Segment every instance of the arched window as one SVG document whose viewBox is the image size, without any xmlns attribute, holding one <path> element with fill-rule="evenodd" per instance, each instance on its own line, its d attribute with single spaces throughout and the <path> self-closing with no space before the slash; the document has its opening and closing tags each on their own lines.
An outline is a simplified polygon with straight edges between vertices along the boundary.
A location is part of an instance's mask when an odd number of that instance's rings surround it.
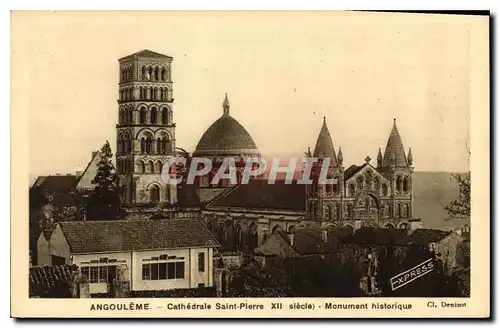
<svg viewBox="0 0 500 328">
<path fill-rule="evenodd" d="M 164 81 L 166 81 L 166 71 L 165 67 L 163 67 L 161 73 L 161 79 Z"/>
<path fill-rule="evenodd" d="M 409 190 L 408 181 L 409 183 L 408 178 L 406 175 L 403 179 L 403 190 L 404 192 L 408 192 Z"/>
<path fill-rule="evenodd" d="M 168 108 L 164 107 L 162 110 L 162 124 L 167 124 L 168 122 Z"/>
<path fill-rule="evenodd" d="M 159 80 L 159 68 L 157 67 L 155 67 L 154 79 L 157 80 Z"/>
<path fill-rule="evenodd" d="M 148 135 L 146 138 L 146 154 L 152 154 L 153 152 L 153 141 L 151 135 Z"/>
<path fill-rule="evenodd" d="M 171 144 L 168 135 L 164 134 L 157 139 L 157 150 L 159 154 L 170 154 L 172 150 L 171 149 Z"/>
<path fill-rule="evenodd" d="M 133 109 L 131 108 L 130 107 L 127 111 L 127 123 L 133 123 Z"/>
<path fill-rule="evenodd" d="M 406 218 L 410 218 L 410 213 L 409 204 L 405 204 L 404 207 L 404 215 Z"/>
<path fill-rule="evenodd" d="M 364 183 L 363 179 L 364 180 L 362 176 L 360 176 L 362 175 L 358 176 L 356 182 L 357 180 L 357 188 L 358 190 L 362 190 L 363 188 L 363 181 Z"/>
<path fill-rule="evenodd" d="M 335 218 L 336 220 L 337 218 L 337 220 L 341 218 L 341 214 L 340 207 L 337 203 L 334 208 Z"/>
<path fill-rule="evenodd" d="M 147 115 L 146 109 L 145 107 L 141 107 L 140 112 L 140 123 L 142 124 L 146 123 L 146 113 Z"/>
<path fill-rule="evenodd" d="M 144 92 L 143 87 L 139 87 L 139 98 L 140 100 L 144 100 Z"/>
<path fill-rule="evenodd" d="M 157 122 L 157 108 L 155 107 L 154 106 L 151 110 L 151 124 L 156 124 Z"/>
<path fill-rule="evenodd" d="M 351 197 L 355 195 L 355 187 L 353 183 L 352 183 L 350 184 L 349 184 L 348 188 L 349 196 L 351 196 Z"/>
<path fill-rule="evenodd" d="M 142 138 L 141 139 L 141 152 L 142 154 L 146 153 L 146 141 L 144 137 Z"/>
<path fill-rule="evenodd" d="M 327 220 L 331 220 L 332 218 L 332 211 L 330 206 L 328 204 L 326 207 L 325 205 L 324 216 L 326 219 Z"/>
<path fill-rule="evenodd" d="M 123 151 L 123 135 L 120 134 L 118 137 L 117 148 L 117 153 L 122 153 Z M 117 164 L 118 166 L 118 163 Z"/>
<path fill-rule="evenodd" d="M 146 79 L 146 67 L 144 66 L 142 66 L 141 71 L 141 79 L 144 80 Z"/>
<path fill-rule="evenodd" d="M 382 185 L 382 194 L 383 196 L 387 196 L 388 194 L 388 188 L 386 184 L 384 182 Z"/>
<path fill-rule="evenodd" d="M 119 112 L 119 123 L 122 124 L 124 123 L 124 112 L 125 111 L 121 110 Z"/>
<path fill-rule="evenodd" d="M 136 164 L 136 167 L 137 173 L 145 173 L 145 167 L 144 162 L 140 161 L 139 160 Z"/>
<path fill-rule="evenodd" d="M 347 214 L 349 219 L 353 217 L 353 208 L 352 204 L 347 204 Z"/>
<path fill-rule="evenodd" d="M 151 160 L 147 162 L 146 172 L 149 173 L 154 173 L 154 165 L 153 160 L 152 162 Z"/>
<path fill-rule="evenodd" d="M 367 172 L 366 170 L 365 176 L 366 184 L 367 188 L 371 189 L 372 187 L 373 177 L 372 172 L 368 170 Z"/>
<path fill-rule="evenodd" d="M 148 73 L 147 71 L 148 75 L 147 73 L 147 79 L 150 80 L 152 79 L 153 71 L 152 67 L 150 67 L 152 66 L 148 67 Z"/>
<path fill-rule="evenodd" d="M 160 191 L 159 186 L 155 185 L 153 185 L 150 190 L 150 199 L 152 203 L 158 203 L 160 200 Z"/>
<path fill-rule="evenodd" d="M 402 181 L 401 176 L 397 176 L 396 181 L 396 191 L 399 191 L 397 192 L 401 191 L 401 187 Z"/>
<path fill-rule="evenodd" d="M 339 191 L 339 178 L 336 176 L 334 176 L 334 181 L 332 185 L 332 189 L 333 193 L 338 193 Z"/>
<path fill-rule="evenodd" d="M 377 177 L 375 177 L 374 180 L 374 189 L 378 191 L 380 188 L 380 179 Z"/>
<path fill-rule="evenodd" d="M 118 173 L 122 173 L 122 161 L 121 159 L 117 159 L 117 171 Z"/>
<path fill-rule="evenodd" d="M 156 148 L 157 146 L 156 150 L 158 154 L 164 154 L 163 146 L 163 142 L 161 138 L 159 136 L 156 141 Z"/>
<path fill-rule="evenodd" d="M 161 173 L 162 164 L 161 161 L 158 160 L 155 164 L 155 173 Z"/>
<path fill-rule="evenodd" d="M 402 211 L 401 204 L 398 203 L 396 206 L 396 213 L 397 217 L 402 217 Z"/>
<path fill-rule="evenodd" d="M 132 140 L 130 136 L 130 135 L 127 134 L 126 136 L 127 148 L 127 153 L 131 153 L 132 151 Z"/>
</svg>

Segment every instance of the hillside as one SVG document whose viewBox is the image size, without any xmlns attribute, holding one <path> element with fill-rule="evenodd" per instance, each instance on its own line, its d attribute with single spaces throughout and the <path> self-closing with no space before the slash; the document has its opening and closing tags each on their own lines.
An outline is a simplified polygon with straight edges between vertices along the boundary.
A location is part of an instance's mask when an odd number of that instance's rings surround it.
<svg viewBox="0 0 500 328">
<path fill-rule="evenodd" d="M 458 191 L 456 183 L 452 178 L 450 172 L 415 172 L 413 181 L 414 203 L 414 216 L 422 218 L 425 227 L 430 228 L 446 230 L 459 227 L 466 223 L 466 220 L 447 219 L 447 214 L 443 207 L 458 196 Z"/>
</svg>

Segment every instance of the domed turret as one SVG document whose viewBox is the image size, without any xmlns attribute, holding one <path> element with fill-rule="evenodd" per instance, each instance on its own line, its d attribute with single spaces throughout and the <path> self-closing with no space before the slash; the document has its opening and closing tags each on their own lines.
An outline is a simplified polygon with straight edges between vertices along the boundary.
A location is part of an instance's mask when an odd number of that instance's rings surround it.
<svg viewBox="0 0 500 328">
<path fill-rule="evenodd" d="M 223 102 L 223 115 L 212 124 L 205 132 L 198 143 L 193 155 L 196 156 L 228 156 L 251 155 L 260 155 L 260 154 L 254 141 L 246 129 L 235 119 L 230 114 L 230 104 L 226 93 L 226 96 Z"/>
</svg>

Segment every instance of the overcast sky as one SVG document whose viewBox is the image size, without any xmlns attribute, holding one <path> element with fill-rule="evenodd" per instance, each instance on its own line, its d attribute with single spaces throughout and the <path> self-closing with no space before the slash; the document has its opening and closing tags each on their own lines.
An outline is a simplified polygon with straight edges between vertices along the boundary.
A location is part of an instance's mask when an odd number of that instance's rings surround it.
<svg viewBox="0 0 500 328">
<path fill-rule="evenodd" d="M 118 58 L 147 48 L 174 57 L 172 72 L 175 102 L 174 111 L 177 145 L 192 151 L 206 128 L 221 115 L 224 93 L 228 93 L 233 116 L 250 132 L 261 152 L 266 155 L 301 156 L 308 146 L 313 148 L 325 115 L 336 148 L 342 147 L 345 166 L 363 163 L 367 154 L 375 159 L 380 146 L 383 151 L 395 117 L 406 149 L 412 148 L 416 169 L 422 171 L 468 171 L 468 163 L 470 57 L 468 25 L 455 17 L 402 15 L 392 17 L 377 14 L 315 13 L 86 13 L 24 13 L 14 17 L 23 29 L 23 41 L 16 51 L 25 52 L 28 76 L 25 94 L 29 102 L 30 176 L 72 172 L 85 167 L 92 153 L 108 139 L 115 151 L 118 83 Z"/>
</svg>

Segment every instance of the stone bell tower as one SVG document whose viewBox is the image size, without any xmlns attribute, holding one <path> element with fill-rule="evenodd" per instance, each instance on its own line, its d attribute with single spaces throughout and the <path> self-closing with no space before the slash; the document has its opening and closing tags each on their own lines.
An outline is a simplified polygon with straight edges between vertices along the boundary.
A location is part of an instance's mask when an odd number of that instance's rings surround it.
<svg viewBox="0 0 500 328">
<path fill-rule="evenodd" d="M 167 157 L 175 155 L 175 124 L 173 120 L 173 85 L 171 77 L 173 57 L 146 50 L 119 59 L 119 85 L 117 139 L 116 164 L 120 185 L 124 187 L 122 198 L 122 204 L 177 204 L 176 186 L 165 184 L 161 176 L 162 170 Z"/>
</svg>

